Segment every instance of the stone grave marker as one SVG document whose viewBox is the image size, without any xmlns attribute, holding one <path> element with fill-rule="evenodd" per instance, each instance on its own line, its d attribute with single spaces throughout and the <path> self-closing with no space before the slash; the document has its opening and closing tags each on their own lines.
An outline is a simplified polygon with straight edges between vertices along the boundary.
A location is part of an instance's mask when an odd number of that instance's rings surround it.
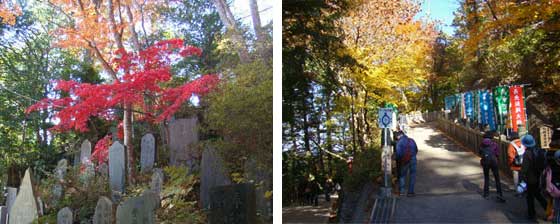
<svg viewBox="0 0 560 224">
<path fill-rule="evenodd" d="M 64 180 L 64 178 L 66 174 L 68 165 L 68 161 L 65 159 L 61 159 L 57 164 L 54 174 L 57 180 L 57 181 L 53 187 L 54 203 L 56 204 L 62 195 L 63 191 L 63 188 L 61 184 Z"/>
<path fill-rule="evenodd" d="M 8 210 L 7 206 L 0 206 L 0 224 L 6 224 L 8 220 Z"/>
<path fill-rule="evenodd" d="M 11 209 L 10 212 L 9 224 L 27 224 L 32 223 L 34 219 L 38 218 L 37 205 L 33 194 L 31 178 L 30 170 L 27 169 L 21 184 L 19 192 Z"/>
<path fill-rule="evenodd" d="M 153 172 L 150 185 L 150 189 L 154 191 L 158 196 L 159 198 L 164 181 L 164 175 L 163 171 L 159 168 L 155 168 Z"/>
<path fill-rule="evenodd" d="M 91 145 L 90 141 L 86 139 L 82 142 L 80 150 L 80 160 L 82 164 L 88 163 L 91 162 Z"/>
<path fill-rule="evenodd" d="M 44 215 L 44 204 L 41 198 L 39 197 L 35 198 L 37 199 L 38 209 L 38 215 L 40 216 Z"/>
<path fill-rule="evenodd" d="M 14 203 L 16 198 L 18 189 L 16 188 L 11 187 L 7 187 L 7 195 L 6 204 L 9 212 L 13 206 Z"/>
<path fill-rule="evenodd" d="M 210 189 L 217 186 L 229 185 L 231 182 L 229 178 L 226 174 L 224 165 L 222 160 L 219 155 L 214 148 L 208 147 L 203 151 L 202 156 L 201 166 L 200 173 L 200 199 L 203 208 L 208 208 L 210 201 Z"/>
<path fill-rule="evenodd" d="M 253 184 L 236 184 L 234 185 L 220 186 L 212 188 L 210 191 L 210 213 L 208 216 L 208 220 L 210 224 L 239 223 L 256 223 L 256 214 L 255 191 Z"/>
<path fill-rule="evenodd" d="M 62 209 L 57 213 L 57 224 L 72 224 L 73 222 L 73 214 L 70 208 L 66 207 Z"/>
<path fill-rule="evenodd" d="M 72 153 L 74 157 L 73 164 L 75 166 L 79 166 L 81 164 L 80 157 L 81 152 L 79 151 L 80 150 L 76 151 Z"/>
<path fill-rule="evenodd" d="M 125 155 L 124 146 L 117 141 L 113 143 L 109 150 L 109 171 L 110 187 L 113 192 L 114 198 L 112 199 L 116 200 L 115 197 L 117 197 L 124 192 L 125 176 Z"/>
<path fill-rule="evenodd" d="M 177 119 L 169 123 L 169 142 L 170 158 L 169 165 L 175 166 L 188 165 L 191 171 L 195 168 L 196 153 L 192 146 L 198 143 L 199 139 L 198 130 L 198 120 L 195 116 L 194 118 L 184 119 Z"/>
<path fill-rule="evenodd" d="M 107 197 L 101 196 L 98 201 L 96 206 L 95 211 L 93 218 L 93 224 L 112 224 L 113 218 L 112 208 L 113 204 L 111 200 Z"/>
<path fill-rule="evenodd" d="M 256 209 L 259 214 L 264 217 L 268 220 L 272 220 L 272 213 L 271 211 L 272 207 L 272 203 L 271 199 L 267 199 L 265 196 L 266 191 L 272 190 L 272 182 L 271 184 L 272 176 L 272 170 L 263 168 L 258 165 L 256 159 L 250 158 L 245 164 L 245 172 L 249 180 L 255 183 L 261 183 L 255 187 L 256 199 Z"/>
<path fill-rule="evenodd" d="M 120 224 L 151 224 L 155 223 L 155 216 L 154 211 L 156 208 L 154 197 L 155 197 L 155 193 L 151 192 L 145 192 L 140 196 L 131 198 L 123 202 L 122 204 L 118 206 L 116 216 L 116 222 Z"/>
<path fill-rule="evenodd" d="M 68 161 L 66 159 L 62 159 L 57 163 L 57 167 L 55 169 L 55 174 L 56 178 L 60 180 L 64 178 L 66 174 L 68 165 Z"/>
<path fill-rule="evenodd" d="M 155 139 L 153 135 L 154 134 L 148 133 L 142 137 L 141 144 L 141 172 L 147 172 L 152 170 L 154 164 L 155 158 Z"/>
</svg>

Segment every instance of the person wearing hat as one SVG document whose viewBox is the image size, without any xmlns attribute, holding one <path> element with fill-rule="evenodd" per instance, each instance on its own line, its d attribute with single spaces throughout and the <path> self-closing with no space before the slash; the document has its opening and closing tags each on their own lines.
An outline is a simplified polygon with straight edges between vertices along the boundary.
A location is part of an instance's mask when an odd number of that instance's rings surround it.
<svg viewBox="0 0 560 224">
<path fill-rule="evenodd" d="M 511 141 L 508 147 L 508 164 L 510 168 L 512 171 L 514 188 L 518 186 L 519 182 L 519 172 L 521 169 L 521 167 L 523 159 L 522 159 L 525 152 L 525 146 L 522 144 L 518 134 L 515 132 L 510 136 L 511 140 Z"/>
<path fill-rule="evenodd" d="M 532 135 L 528 134 L 521 137 L 521 143 L 526 147 L 521 168 L 519 175 L 520 181 L 520 188 L 526 189 L 527 193 L 526 197 L 527 201 L 528 215 L 528 219 L 535 220 L 535 209 L 534 200 L 536 199 L 541 205 L 545 210 L 547 206 L 547 202 L 541 193 L 541 188 L 540 190 L 539 183 L 540 177 L 543 172 L 545 164 L 545 155 L 544 151 L 540 148 L 536 146 L 536 142 Z"/>
<path fill-rule="evenodd" d="M 480 146 L 479 153 L 481 157 L 480 163 L 483 169 L 484 179 L 484 188 L 483 197 L 487 199 L 489 196 L 489 175 L 490 169 L 494 176 L 496 184 L 496 189 L 498 194 L 496 199 L 500 202 L 505 202 L 505 201 L 501 187 L 501 182 L 500 182 L 498 165 L 499 151 L 498 146 L 493 140 L 494 133 L 488 130 L 483 136 L 482 142 Z"/>
</svg>

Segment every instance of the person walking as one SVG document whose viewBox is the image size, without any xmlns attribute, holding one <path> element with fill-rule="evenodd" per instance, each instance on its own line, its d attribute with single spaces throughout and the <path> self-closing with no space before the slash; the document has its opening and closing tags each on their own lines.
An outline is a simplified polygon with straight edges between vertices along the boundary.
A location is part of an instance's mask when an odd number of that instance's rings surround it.
<svg viewBox="0 0 560 224">
<path fill-rule="evenodd" d="M 546 191 L 548 195 L 552 198 L 553 202 L 553 207 L 551 212 L 552 214 L 548 221 L 552 221 L 554 223 L 560 223 L 560 150 L 555 150 L 557 151 L 553 151 L 547 152 L 553 155 L 552 161 L 549 160 L 545 169 L 545 181 Z"/>
<path fill-rule="evenodd" d="M 519 182 L 519 171 L 521 170 L 521 166 L 523 161 L 523 156 L 525 152 L 525 146 L 522 144 L 518 134 L 514 132 L 511 136 L 511 141 L 508 147 L 508 164 L 510 168 L 512 171 L 513 180 L 513 184 L 514 188 L 518 186 Z M 520 195 L 522 194 L 517 194 Z"/>
<path fill-rule="evenodd" d="M 550 148 L 550 152 L 554 151 L 554 162 L 547 162 L 550 174 L 550 176 L 547 175 L 547 190 L 553 199 L 552 223 L 560 223 L 560 129 L 557 127 L 553 129 L 553 133 L 551 137 L 551 141 L 549 145 Z"/>
<path fill-rule="evenodd" d="M 545 167 L 545 155 L 544 151 L 540 148 L 536 146 L 536 143 L 532 135 L 528 134 L 521 137 L 521 143 L 527 148 L 524 155 L 521 169 L 519 175 L 521 183 L 519 187 L 526 190 L 527 194 L 526 198 L 527 200 L 528 218 L 534 220 L 536 215 L 534 201 L 536 199 L 541 205 L 546 210 L 547 203 L 541 192 L 539 185 L 540 177 Z M 520 192 L 519 188 L 518 192 Z"/>
<path fill-rule="evenodd" d="M 484 134 L 482 142 L 479 149 L 479 153 L 481 157 L 480 163 L 483 169 L 484 178 L 484 182 L 483 197 L 488 200 L 489 194 L 489 173 L 491 169 L 496 183 L 497 196 L 497 200 L 502 203 L 506 201 L 503 196 L 499 174 L 498 164 L 499 152 L 498 145 L 492 140 L 493 136 L 493 132 L 488 131 Z"/>
<path fill-rule="evenodd" d="M 414 187 L 415 183 L 417 160 L 417 155 L 418 149 L 416 144 L 414 140 L 406 135 L 400 130 L 397 134 L 398 138 L 396 154 L 396 159 L 398 164 L 399 170 L 399 190 L 400 196 L 404 196 L 406 180 L 407 175 L 409 176 L 408 179 L 409 184 L 408 187 L 408 193 L 406 194 L 409 198 L 415 196 Z"/>
</svg>

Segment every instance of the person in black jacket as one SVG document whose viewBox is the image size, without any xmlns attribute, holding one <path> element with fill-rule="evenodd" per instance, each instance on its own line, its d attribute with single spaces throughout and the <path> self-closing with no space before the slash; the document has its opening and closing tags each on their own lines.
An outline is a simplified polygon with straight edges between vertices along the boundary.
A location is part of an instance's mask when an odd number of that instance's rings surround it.
<svg viewBox="0 0 560 224">
<path fill-rule="evenodd" d="M 535 210 L 534 201 L 536 198 L 545 210 L 547 206 L 547 202 L 541 193 L 541 190 L 539 186 L 540 177 L 545 167 L 545 152 L 541 148 L 537 147 L 533 136 L 528 134 L 522 137 L 521 142 L 526 147 L 526 151 L 524 155 L 523 160 L 522 167 L 520 173 L 520 185 L 526 185 L 527 194 L 526 199 L 527 199 L 528 217 L 529 219 L 534 220 L 535 218 Z"/>
</svg>

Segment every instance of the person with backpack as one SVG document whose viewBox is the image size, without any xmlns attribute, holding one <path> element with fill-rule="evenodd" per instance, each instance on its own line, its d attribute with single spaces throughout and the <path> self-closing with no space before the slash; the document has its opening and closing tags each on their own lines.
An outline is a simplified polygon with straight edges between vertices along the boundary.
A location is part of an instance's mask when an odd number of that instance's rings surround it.
<svg viewBox="0 0 560 224">
<path fill-rule="evenodd" d="M 560 223 L 560 150 L 550 151 L 546 153 L 553 153 L 552 157 L 552 161 L 548 161 L 544 173 L 545 180 L 544 186 L 546 190 L 546 194 L 552 198 L 553 202 L 552 217 L 550 220 L 554 223 Z"/>
<path fill-rule="evenodd" d="M 514 189 L 519 183 L 519 171 L 521 170 L 521 166 L 523 161 L 523 156 L 525 152 L 525 146 L 522 144 L 518 134 L 515 131 L 511 136 L 511 141 L 508 147 L 508 164 L 511 170 L 512 170 Z M 520 195 L 522 194 L 517 194 Z"/>
<path fill-rule="evenodd" d="M 415 195 L 414 189 L 416 173 L 417 160 L 416 156 L 418 151 L 417 145 L 413 139 L 409 137 L 400 130 L 397 135 L 398 139 L 396 153 L 396 159 L 398 164 L 399 170 L 399 188 L 400 196 L 404 196 L 406 180 L 407 175 L 409 175 L 408 181 L 409 183 L 407 197 L 414 197 Z"/>
<path fill-rule="evenodd" d="M 481 157 L 480 163 L 483 169 L 484 178 L 484 182 L 483 197 L 488 200 L 489 194 L 489 175 L 490 169 L 494 176 L 496 184 L 497 196 L 497 200 L 500 202 L 505 202 L 503 196 L 499 174 L 498 164 L 499 152 L 498 146 L 495 142 L 491 140 L 493 137 L 493 132 L 488 131 L 484 134 L 482 142 L 479 149 L 479 153 Z"/>
<path fill-rule="evenodd" d="M 520 183 L 518 187 L 518 192 L 528 191 L 527 192 L 526 200 L 527 198 L 528 218 L 534 221 L 535 217 L 535 211 L 534 200 L 536 199 L 545 210 L 547 206 L 547 202 L 541 193 L 541 190 L 539 185 L 540 181 L 540 177 L 544 170 L 546 162 L 545 153 L 542 149 L 536 146 L 536 143 L 532 135 L 528 134 L 521 137 L 521 142 L 526 148 L 526 150 L 523 158 L 522 167 L 519 174 L 520 179 Z"/>
<path fill-rule="evenodd" d="M 554 223 L 560 223 L 560 130 L 558 127 L 553 129 L 553 133 L 551 137 L 551 141 L 549 145 L 550 149 L 547 154 L 553 153 L 553 161 L 547 160 L 547 169 L 545 170 L 546 182 L 546 190 L 548 194 L 552 197 L 553 201 L 552 217 L 551 221 Z"/>
</svg>

